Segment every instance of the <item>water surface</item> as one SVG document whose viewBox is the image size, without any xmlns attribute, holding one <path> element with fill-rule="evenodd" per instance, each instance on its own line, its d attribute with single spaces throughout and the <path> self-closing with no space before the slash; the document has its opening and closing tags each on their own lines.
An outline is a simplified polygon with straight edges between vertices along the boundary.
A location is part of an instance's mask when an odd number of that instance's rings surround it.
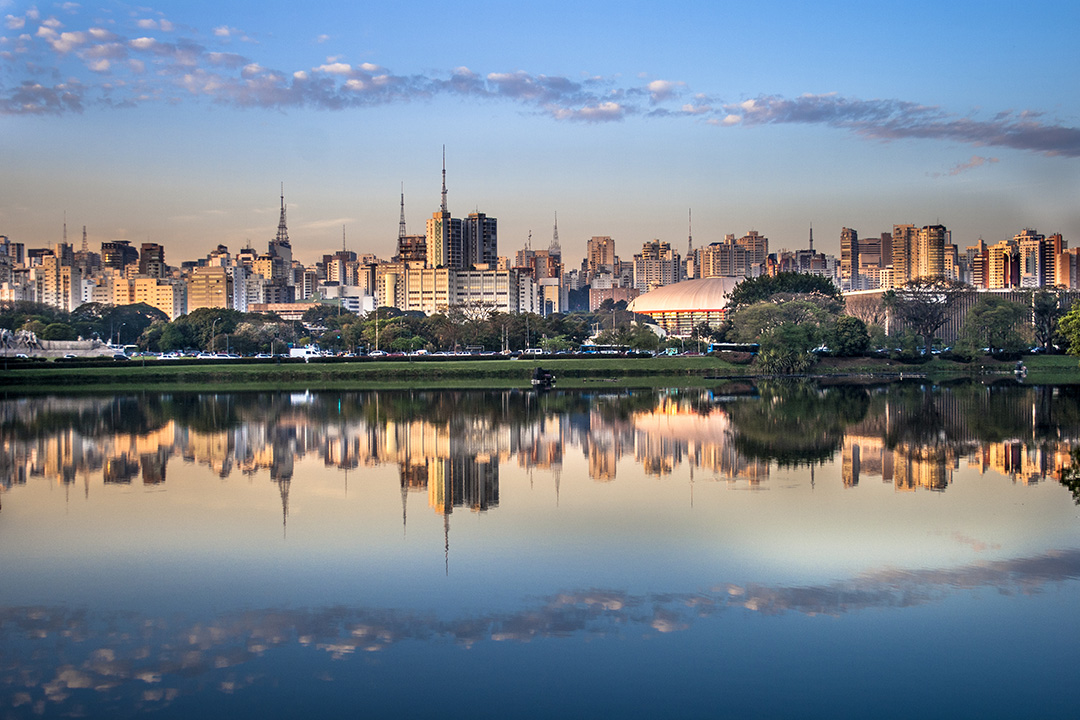
<svg viewBox="0 0 1080 720">
<path fill-rule="evenodd" d="M 495 717 L 910 717 L 1072 717 L 1078 700 L 1064 670 L 1080 661 L 1080 514 L 1074 501 L 1073 452 L 1080 429 L 1080 388 L 1007 385 L 832 387 L 761 382 L 690 391 L 281 393 L 19 398 L 0 400 L 0 717 L 124 717 L 151 710 L 157 717 L 289 717 L 297 714 Z"/>
</svg>

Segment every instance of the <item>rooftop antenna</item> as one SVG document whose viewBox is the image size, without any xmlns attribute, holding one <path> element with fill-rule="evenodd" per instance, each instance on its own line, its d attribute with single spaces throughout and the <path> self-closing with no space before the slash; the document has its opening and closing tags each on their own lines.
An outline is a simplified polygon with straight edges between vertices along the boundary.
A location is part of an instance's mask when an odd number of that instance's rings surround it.
<svg viewBox="0 0 1080 720">
<path fill-rule="evenodd" d="M 345 230 L 345 226 L 343 223 L 342 230 L 342 248 L 343 252 L 346 252 L 346 245 Z"/>
<path fill-rule="evenodd" d="M 531 239 L 532 235 L 531 228 L 528 233 L 526 248 L 526 250 L 531 250 Z"/>
<path fill-rule="evenodd" d="M 406 226 L 404 201 L 403 182 L 401 184 L 400 218 L 399 223 L 399 240 L 403 239 L 407 233 Z"/>
<path fill-rule="evenodd" d="M 83 253 L 88 253 L 88 247 L 87 232 L 85 224 L 83 227 L 82 240 L 82 249 L 81 247 Z"/>
<path fill-rule="evenodd" d="M 812 223 L 810 224 L 809 241 L 809 246 L 811 257 L 814 253 L 813 248 L 813 232 Z"/>
<path fill-rule="evenodd" d="M 284 203 L 283 188 L 283 181 L 281 184 L 281 204 L 279 224 L 276 241 L 285 245 L 288 246 L 289 241 L 286 224 L 286 207 Z"/>
<path fill-rule="evenodd" d="M 445 145 L 443 145 L 442 152 L 442 176 L 441 211 L 444 215 L 448 214 L 447 203 L 446 173 L 445 150 Z"/>
<path fill-rule="evenodd" d="M 66 246 L 67 242 L 66 216 L 66 210 L 63 215 L 63 236 L 62 241 Z"/>
</svg>

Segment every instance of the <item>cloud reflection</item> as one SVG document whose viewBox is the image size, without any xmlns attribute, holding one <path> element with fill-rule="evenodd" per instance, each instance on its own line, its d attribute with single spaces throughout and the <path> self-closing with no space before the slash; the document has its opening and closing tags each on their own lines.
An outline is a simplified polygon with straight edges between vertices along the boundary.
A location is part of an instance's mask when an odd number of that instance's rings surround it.
<svg viewBox="0 0 1080 720">
<path fill-rule="evenodd" d="M 136 711 L 160 710 L 182 695 L 201 693 L 235 693 L 260 682 L 255 663 L 282 653 L 299 651 L 329 656 L 333 661 L 349 662 L 363 654 L 386 651 L 403 642 L 452 643 L 465 648 L 481 643 L 602 638 L 628 633 L 678 633 L 722 612 L 748 611 L 771 617 L 791 613 L 834 616 L 868 610 L 896 610 L 938 602 L 958 593 L 990 589 L 1003 593 L 1034 594 L 1051 586 L 1080 579 L 1080 549 L 1061 549 L 1038 555 L 946 568 L 882 569 L 861 574 L 849 580 L 814 585 L 788 586 L 721 584 L 700 593 L 637 594 L 597 589 L 556 594 L 512 612 L 466 615 L 451 619 L 387 609 L 333 607 L 316 610 L 287 609 L 238 612 L 203 621 L 125 614 L 91 614 L 84 610 L 49 607 L 0 608 L 0 685 L 9 690 L 5 711 L 16 717 L 39 713 L 61 714 L 75 710 L 87 699 L 127 706 Z M 296 680 L 334 679 L 334 673 Z"/>
</svg>

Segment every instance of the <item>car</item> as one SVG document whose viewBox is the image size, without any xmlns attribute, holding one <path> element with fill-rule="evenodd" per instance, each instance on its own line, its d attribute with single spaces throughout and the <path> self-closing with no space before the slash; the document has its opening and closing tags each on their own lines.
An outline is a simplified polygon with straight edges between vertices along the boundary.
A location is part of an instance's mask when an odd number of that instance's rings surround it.
<svg viewBox="0 0 1080 720">
<path fill-rule="evenodd" d="M 374 350 L 367 355 L 370 357 L 383 357 L 388 354 L 384 351 L 378 350 Z"/>
<path fill-rule="evenodd" d="M 129 361 L 130 357 L 122 353 L 117 353 L 112 356 L 115 361 Z"/>
<path fill-rule="evenodd" d="M 70 353 L 68 353 L 63 356 L 64 359 L 75 359 L 80 356 Z"/>
</svg>

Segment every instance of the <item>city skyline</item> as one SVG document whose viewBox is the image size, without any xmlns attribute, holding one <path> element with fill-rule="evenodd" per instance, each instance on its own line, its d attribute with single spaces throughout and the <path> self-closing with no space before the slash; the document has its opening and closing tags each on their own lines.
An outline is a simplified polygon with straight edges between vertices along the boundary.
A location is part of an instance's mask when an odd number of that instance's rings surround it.
<svg viewBox="0 0 1080 720">
<path fill-rule="evenodd" d="M 311 10 L 259 4 L 160 3 L 152 9 L 105 4 L 0 2 L 0 123 L 3 127 L 0 232 L 29 247 L 48 247 L 61 240 L 63 222 L 89 230 L 91 245 L 117 239 L 164 244 L 172 259 L 201 257 L 219 244 L 261 247 L 275 235 L 279 183 L 284 181 L 294 256 L 306 263 L 339 249 L 344 224 L 350 249 L 389 258 L 395 250 L 403 182 L 408 232 L 422 234 L 424 221 L 439 208 L 441 147 L 447 145 L 448 210 L 456 218 L 477 211 L 499 218 L 500 254 L 549 244 L 556 212 L 565 256 L 580 259 L 590 236 L 611 235 L 623 254 L 657 238 L 683 251 L 688 233 L 687 208 L 693 208 L 695 247 L 722 240 L 725 233 L 759 230 L 776 249 L 804 247 L 811 224 L 821 251 L 837 255 L 843 226 L 870 237 L 901 223 L 947 225 L 957 246 L 1008 239 L 1027 227 L 1080 239 L 1078 99 L 1067 88 L 1080 56 L 1067 35 L 1080 11 L 1068 2 L 952 4 L 946 9 L 923 3 L 872 9 L 851 3 L 755 8 L 690 4 L 659 18 L 648 4 L 548 5 L 543 12 L 469 3 L 445 18 L 436 6 Z M 1015 52 L 1018 37 L 1037 42 L 1037 52 Z M 918 39 L 901 54 L 892 39 Z"/>
</svg>

